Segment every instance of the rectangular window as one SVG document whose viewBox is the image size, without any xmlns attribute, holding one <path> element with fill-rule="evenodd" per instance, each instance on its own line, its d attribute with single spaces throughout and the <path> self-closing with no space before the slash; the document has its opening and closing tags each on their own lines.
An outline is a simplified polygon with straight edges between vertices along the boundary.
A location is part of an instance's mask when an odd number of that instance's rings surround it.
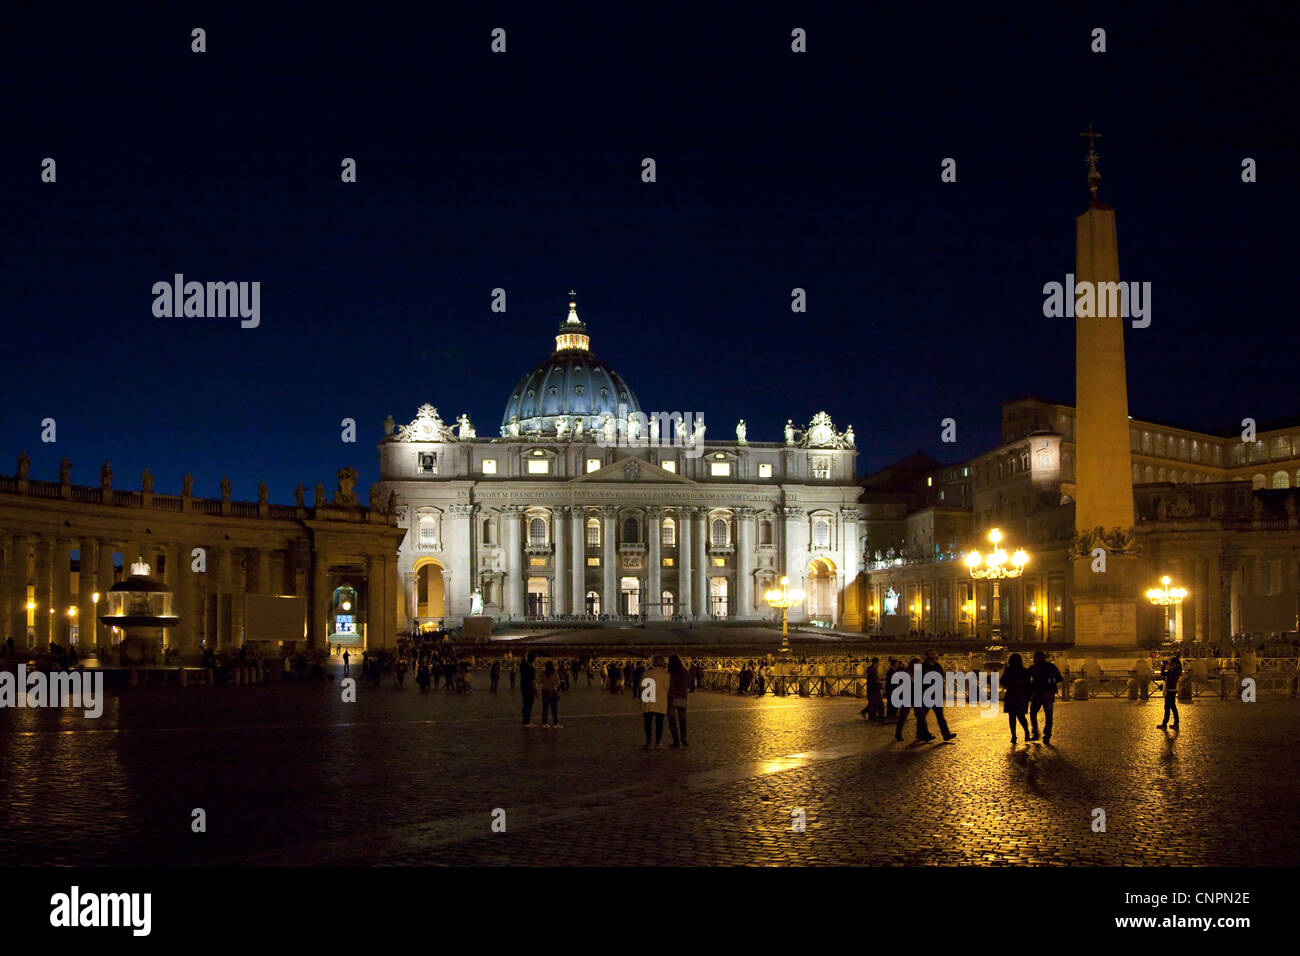
<svg viewBox="0 0 1300 956">
<path fill-rule="evenodd" d="M 550 461 L 547 459 L 528 459 L 528 474 L 548 474 L 550 470 Z"/>
<path fill-rule="evenodd" d="M 716 567 L 726 567 L 726 559 L 721 557 L 715 557 L 713 560 L 713 565 Z"/>
<path fill-rule="evenodd" d="M 676 473 L 676 462 L 673 460 L 660 461 L 660 467 L 664 470 L 671 473 Z"/>
<path fill-rule="evenodd" d="M 596 471 L 601 467 L 600 459 L 594 458 L 588 458 L 586 461 L 586 472 L 589 473 Z"/>
<path fill-rule="evenodd" d="M 719 462 L 710 462 L 710 475 L 714 477 L 729 477 L 731 474 L 731 463 L 727 461 Z"/>
<path fill-rule="evenodd" d="M 530 566 L 535 567 L 545 567 L 548 563 L 547 558 L 540 556 L 530 556 Z"/>
<path fill-rule="evenodd" d="M 773 471 L 771 463 L 760 463 L 758 467 L 758 476 L 761 478 L 768 478 L 772 477 Z"/>
<path fill-rule="evenodd" d="M 674 567 L 674 558 L 670 557 L 664 557 L 662 560 L 662 567 Z"/>
<path fill-rule="evenodd" d="M 497 474 L 497 459 L 485 459 L 482 464 L 482 473 L 486 475 L 493 475 Z"/>
<path fill-rule="evenodd" d="M 599 567 L 601 563 L 600 557 L 587 557 L 587 567 Z"/>
</svg>

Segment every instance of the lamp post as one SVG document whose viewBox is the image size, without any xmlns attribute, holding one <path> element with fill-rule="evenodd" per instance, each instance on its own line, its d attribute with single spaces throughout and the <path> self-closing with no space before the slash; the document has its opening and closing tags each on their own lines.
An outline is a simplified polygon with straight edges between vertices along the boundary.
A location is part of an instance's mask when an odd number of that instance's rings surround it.
<svg viewBox="0 0 1300 956">
<path fill-rule="evenodd" d="M 999 545 L 1002 538 L 1000 530 L 995 528 L 989 531 L 988 537 L 993 546 L 988 554 L 982 555 L 977 549 L 968 552 L 964 560 L 973 579 L 981 580 L 991 580 L 993 584 L 994 617 L 992 637 L 1001 638 L 1001 617 L 1000 582 L 1004 579 L 1011 579 L 1019 577 L 1029 560 L 1027 553 L 1022 549 L 1018 549 L 1010 557 L 1008 563 L 1008 553 Z"/>
<path fill-rule="evenodd" d="M 1188 593 L 1186 589 L 1179 587 L 1171 587 L 1171 578 L 1166 575 L 1161 578 L 1162 587 L 1149 589 L 1146 593 L 1148 599 L 1153 606 L 1165 607 L 1165 634 L 1169 634 L 1173 620 L 1170 615 L 1170 608 L 1174 608 L 1174 614 L 1177 615 L 1177 610 Z"/>
<path fill-rule="evenodd" d="M 781 654 L 788 654 L 790 650 L 788 639 L 788 619 L 787 612 L 790 607 L 800 604 L 804 599 L 804 592 L 798 589 L 788 590 L 788 577 L 783 576 L 780 580 L 780 588 L 766 591 L 764 595 L 765 602 L 772 608 L 780 608 L 782 612 L 782 641 L 780 650 Z"/>
</svg>

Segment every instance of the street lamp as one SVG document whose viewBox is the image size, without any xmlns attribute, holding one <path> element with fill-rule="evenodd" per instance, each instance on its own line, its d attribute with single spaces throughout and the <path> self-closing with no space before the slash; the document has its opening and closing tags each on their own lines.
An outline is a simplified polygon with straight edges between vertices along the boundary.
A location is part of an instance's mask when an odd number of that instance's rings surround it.
<svg viewBox="0 0 1300 956">
<path fill-rule="evenodd" d="M 977 550 L 970 550 L 964 560 L 973 579 L 991 580 L 993 584 L 994 616 L 993 627 L 993 637 L 1001 637 L 1001 615 L 1000 582 L 1004 579 L 1011 579 L 1019 577 L 1029 560 L 1027 553 L 1022 549 L 1018 549 L 1011 555 L 1008 563 L 1008 553 L 999 545 L 1002 538 L 1000 530 L 996 528 L 990 530 L 988 537 L 994 548 L 987 554 L 983 555 Z"/>
<path fill-rule="evenodd" d="M 1176 618 L 1171 617 L 1169 609 L 1174 607 L 1176 615 L 1178 607 L 1186 597 L 1188 592 L 1185 588 L 1170 586 L 1172 582 L 1170 576 L 1166 575 L 1161 578 L 1162 587 L 1149 589 L 1146 593 L 1148 599 L 1152 605 L 1165 608 L 1166 621 L 1165 626 L 1165 631 L 1168 635 Z"/>
<path fill-rule="evenodd" d="M 800 604 L 804 599 L 804 592 L 798 589 L 788 590 L 788 577 L 783 576 L 780 580 L 780 588 L 766 591 L 764 595 L 765 602 L 774 609 L 778 608 L 782 609 L 782 642 L 780 650 L 783 654 L 791 652 L 788 640 L 788 625 L 787 612 L 790 607 Z"/>
</svg>

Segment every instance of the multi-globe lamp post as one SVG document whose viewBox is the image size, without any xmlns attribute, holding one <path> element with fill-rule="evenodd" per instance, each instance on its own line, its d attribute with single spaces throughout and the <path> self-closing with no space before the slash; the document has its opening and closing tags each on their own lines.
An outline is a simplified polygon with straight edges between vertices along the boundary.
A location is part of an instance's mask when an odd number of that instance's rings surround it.
<svg viewBox="0 0 1300 956">
<path fill-rule="evenodd" d="M 993 637 L 1001 637 L 1002 614 L 1000 584 L 1001 580 L 1019 578 L 1029 560 L 1028 554 L 1022 548 L 1009 555 L 1001 546 L 1002 535 L 999 529 L 995 528 L 989 531 L 988 537 L 993 547 L 989 553 L 983 554 L 974 549 L 967 553 L 964 560 L 973 579 L 992 581 L 994 609 Z"/>
<path fill-rule="evenodd" d="M 783 576 L 780 580 L 780 588 L 766 591 L 764 595 L 765 602 L 774 609 L 779 608 L 782 612 L 782 634 L 781 653 L 786 654 L 790 652 L 788 637 L 788 609 L 801 603 L 804 599 L 804 592 L 798 589 L 790 590 L 788 586 L 788 577 Z"/>
<path fill-rule="evenodd" d="M 1165 633 L 1168 637 L 1176 620 L 1177 610 L 1187 595 L 1187 589 L 1179 587 L 1171 587 L 1172 579 L 1166 575 L 1161 578 L 1162 587 L 1149 589 L 1146 593 L 1147 597 L 1151 604 L 1165 609 Z"/>
</svg>

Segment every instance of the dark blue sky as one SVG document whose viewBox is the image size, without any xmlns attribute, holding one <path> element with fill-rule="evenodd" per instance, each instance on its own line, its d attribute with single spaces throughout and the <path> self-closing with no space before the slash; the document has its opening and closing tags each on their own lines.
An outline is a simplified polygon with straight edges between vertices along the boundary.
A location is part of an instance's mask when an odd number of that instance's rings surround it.
<svg viewBox="0 0 1300 956">
<path fill-rule="evenodd" d="M 998 441 L 999 401 L 1030 393 L 1073 401 L 1073 330 L 1068 321 L 1042 318 L 1042 285 L 1073 269 L 1073 219 L 1087 204 L 1081 131 L 1091 121 L 1101 133 L 1102 197 L 1117 209 L 1123 278 L 1154 283 L 1152 327 L 1127 332 L 1132 414 L 1196 426 L 1297 417 L 1293 296 L 1297 212 L 1295 14 L 1188 9 L 1139 13 L 1094 6 L 979 14 L 933 6 L 716 6 L 433 4 L 399 12 L 312 2 L 272 13 L 162 2 L 109 11 L 18 2 L 0 12 L 5 134 L 0 140 L 0 298 L 8 357 L 0 431 L 0 469 L 26 447 L 36 477 L 53 479 L 63 454 L 74 461 L 73 481 L 93 484 L 106 457 L 124 488 L 148 465 L 161 492 L 176 492 L 187 469 L 207 496 L 228 473 L 236 498 L 253 498 L 263 476 L 277 501 L 351 463 L 373 482 L 384 415 L 406 422 L 428 400 L 449 420 L 467 410 L 483 435 L 495 435 L 514 382 L 551 351 L 569 287 L 577 288 L 595 352 L 624 374 L 645 408 L 702 412 L 716 437 L 746 417 L 751 440 L 778 440 L 787 416 L 804 423 L 820 408 L 857 432 L 864 473 L 920 448 L 948 461 L 980 453 Z M 244 331 L 234 319 L 155 319 L 151 286 L 179 271 L 192 279 L 261 281 L 261 327 Z M 939 420 L 957 418 L 959 444 L 939 444 Z M 1107 28 L 1109 53 L 1089 53 L 1091 27 Z M 339 182 L 341 157 L 358 159 L 358 184 Z M 1242 157 L 1258 159 L 1259 183 L 1240 183 Z M 808 54 L 790 53 L 790 29 L 808 30 Z M 957 184 L 939 182 L 941 158 L 958 159 Z M 808 314 L 790 313 L 790 289 L 807 289 Z M 342 417 L 358 420 L 358 444 L 340 443 Z M 38 181 L 43 157 L 57 159 L 58 184 Z M 489 32 L 505 27 L 509 52 L 492 56 Z M 207 29 L 208 53 L 190 53 L 192 27 Z M 57 419 L 58 444 L 41 444 L 40 421 Z M 489 311 L 492 288 L 507 289 L 509 312 Z M 658 161 L 658 183 L 640 182 L 644 156 Z"/>
</svg>

